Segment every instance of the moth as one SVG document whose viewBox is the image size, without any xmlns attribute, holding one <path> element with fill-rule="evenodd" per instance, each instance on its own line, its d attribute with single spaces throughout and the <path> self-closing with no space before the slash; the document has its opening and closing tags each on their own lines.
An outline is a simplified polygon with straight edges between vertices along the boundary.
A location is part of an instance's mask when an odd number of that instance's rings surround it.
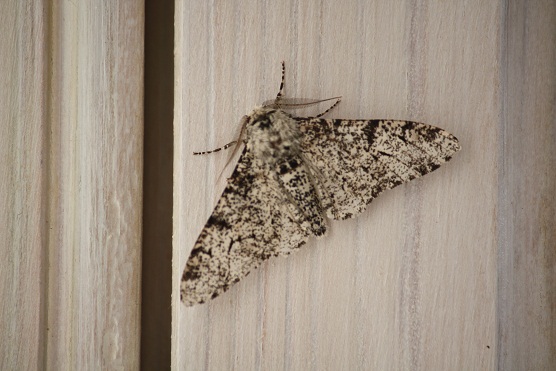
<svg viewBox="0 0 556 371">
<path fill-rule="evenodd" d="M 457 138 L 440 128 L 416 122 L 396 120 L 359 120 L 325 119 L 321 118 L 340 102 L 340 96 L 329 109 L 314 117 L 297 117 L 284 110 L 288 108 L 322 102 L 287 99 L 283 97 L 285 66 L 282 61 L 282 78 L 279 91 L 275 99 L 256 108 L 241 120 L 242 129 L 239 139 L 217 150 L 195 153 L 200 154 L 215 152 L 232 144 L 243 145 L 243 151 L 222 195 L 193 247 L 182 276 L 180 291 L 182 302 L 187 306 L 203 303 L 223 293 L 270 257 L 288 255 L 301 247 L 312 236 L 321 237 L 327 232 L 327 219 L 341 220 L 352 218 L 364 211 L 369 203 L 381 193 L 432 171 L 451 158 L 460 148 Z"/>
</svg>

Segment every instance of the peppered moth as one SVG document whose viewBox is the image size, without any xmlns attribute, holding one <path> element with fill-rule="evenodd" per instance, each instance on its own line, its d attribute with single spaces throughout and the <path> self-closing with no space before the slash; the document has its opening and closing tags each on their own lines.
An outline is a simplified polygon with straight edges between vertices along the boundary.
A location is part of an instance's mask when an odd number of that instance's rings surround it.
<svg viewBox="0 0 556 371">
<path fill-rule="evenodd" d="M 320 117 L 339 103 L 340 99 L 326 111 L 314 117 L 296 117 L 283 109 L 306 104 L 282 97 L 285 69 L 282 62 L 282 79 L 279 92 L 275 100 L 255 109 L 242 119 L 242 134 L 237 142 L 244 145 L 244 149 L 221 197 L 192 249 L 181 280 L 181 299 L 185 305 L 192 306 L 216 297 L 272 256 L 287 255 L 301 247 L 312 236 L 323 236 L 327 228 L 326 219 L 349 219 L 364 211 L 367 205 L 383 191 L 433 171 L 460 149 L 458 141 L 453 135 L 439 128 L 417 122 L 394 120 L 358 120 L 324 119 Z"/>
</svg>

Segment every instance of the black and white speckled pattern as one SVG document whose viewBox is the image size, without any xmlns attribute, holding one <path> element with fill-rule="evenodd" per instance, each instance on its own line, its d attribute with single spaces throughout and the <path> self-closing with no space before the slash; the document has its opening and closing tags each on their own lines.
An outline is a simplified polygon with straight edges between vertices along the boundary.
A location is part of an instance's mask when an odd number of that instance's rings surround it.
<svg viewBox="0 0 556 371">
<path fill-rule="evenodd" d="M 460 149 L 459 143 L 455 137 L 442 129 L 424 124 L 406 121 L 378 120 L 340 120 L 313 119 L 299 121 L 301 131 L 304 135 L 301 145 L 301 151 L 310 163 L 324 175 L 323 187 L 332 201 L 326 209 L 326 217 L 333 219 L 347 219 L 355 216 L 365 210 L 366 206 L 383 191 L 433 171 Z"/>
<path fill-rule="evenodd" d="M 282 110 L 269 107 L 259 107 L 243 120 L 245 149 L 216 207 L 195 244 L 183 273 L 181 285 L 181 299 L 188 306 L 204 302 L 219 295 L 271 256 L 286 255 L 299 248 L 311 236 L 323 236 L 326 230 L 325 217 L 332 219 L 347 219 L 361 213 L 372 200 L 383 191 L 433 171 L 460 149 L 457 139 L 442 129 L 409 121 L 367 120 L 336 120 L 295 118 Z"/>
</svg>

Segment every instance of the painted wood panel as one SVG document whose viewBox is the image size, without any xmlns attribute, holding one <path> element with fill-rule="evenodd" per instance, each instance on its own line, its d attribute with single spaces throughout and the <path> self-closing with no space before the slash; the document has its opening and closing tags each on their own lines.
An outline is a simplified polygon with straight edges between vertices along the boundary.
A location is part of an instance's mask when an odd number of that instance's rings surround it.
<svg viewBox="0 0 556 371">
<path fill-rule="evenodd" d="M 525 2 L 468 1 L 464 2 L 375 1 L 307 2 L 293 0 L 277 2 L 242 1 L 220 2 L 177 1 L 176 12 L 176 51 L 175 132 L 173 368 L 193 370 L 256 369 L 304 370 L 309 369 L 444 369 L 551 369 L 555 363 L 555 274 L 554 243 L 556 134 L 554 125 L 556 29 L 554 19 L 556 7 L 551 1 Z M 328 116 L 335 118 L 394 118 L 421 121 L 444 128 L 458 137 L 464 149 L 438 171 L 381 195 L 358 219 L 332 223 L 327 238 L 312 241 L 292 257 L 272 259 L 214 302 L 188 309 L 179 303 L 179 282 L 188 254 L 223 189 L 225 176 L 232 170 L 226 153 L 193 158 L 192 151 L 216 148 L 237 137 L 240 117 L 278 92 L 281 59 L 286 61 L 286 97 L 324 98 L 343 95 L 343 103 Z"/>
<path fill-rule="evenodd" d="M 47 2 L 13 1 L 0 4 L 2 80 L 0 107 L 1 116 L 0 195 L 2 200 L 0 229 L 2 257 L 0 261 L 1 301 L 1 369 L 135 369 L 139 367 L 142 162 L 143 78 L 143 2 L 92 3 L 68 1 Z"/>
</svg>

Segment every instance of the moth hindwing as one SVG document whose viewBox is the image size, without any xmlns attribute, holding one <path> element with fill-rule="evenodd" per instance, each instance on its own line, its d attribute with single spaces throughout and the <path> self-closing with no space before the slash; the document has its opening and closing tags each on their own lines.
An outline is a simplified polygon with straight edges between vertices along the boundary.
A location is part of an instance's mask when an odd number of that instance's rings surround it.
<svg viewBox="0 0 556 371">
<path fill-rule="evenodd" d="M 326 219 L 349 219 L 364 211 L 367 205 L 383 191 L 433 171 L 460 149 L 458 141 L 453 135 L 439 128 L 417 122 L 392 120 L 356 120 L 326 119 L 320 118 L 339 102 L 339 97 L 333 106 L 316 117 L 296 117 L 282 109 L 297 105 L 282 97 L 284 78 L 284 65 L 282 64 L 282 82 L 276 99 L 269 104 L 256 108 L 242 120 L 242 133 L 237 141 L 244 145 L 244 149 L 221 197 L 191 251 L 181 280 L 181 299 L 188 307 L 216 297 L 272 256 L 287 255 L 301 247 L 312 236 L 323 236 L 327 228 Z"/>
</svg>

